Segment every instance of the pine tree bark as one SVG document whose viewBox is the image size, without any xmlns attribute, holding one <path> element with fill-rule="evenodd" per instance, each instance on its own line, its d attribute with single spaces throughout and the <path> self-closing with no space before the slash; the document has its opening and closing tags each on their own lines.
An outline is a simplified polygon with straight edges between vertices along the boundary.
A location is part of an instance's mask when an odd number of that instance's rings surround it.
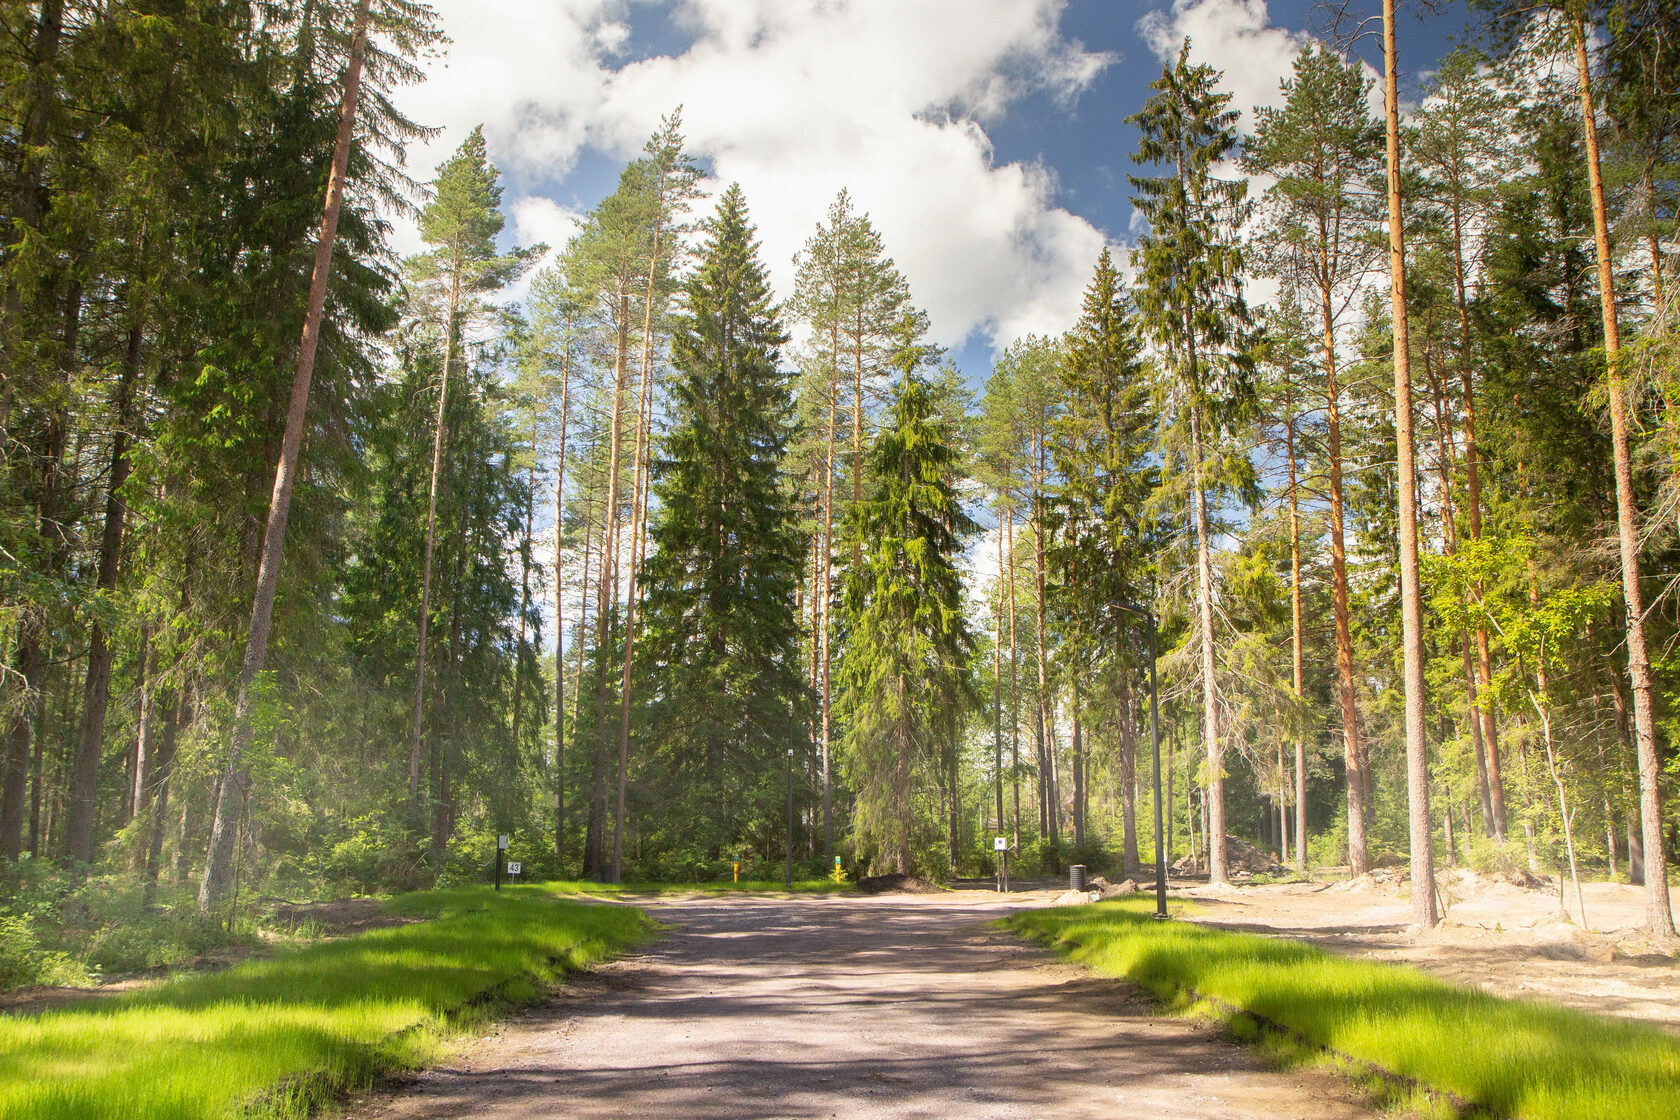
<svg viewBox="0 0 1680 1120">
<path fill-rule="evenodd" d="M 1365 796 L 1364 755 L 1360 737 L 1350 621 L 1349 588 L 1346 561 L 1343 465 L 1338 372 L 1335 354 L 1334 311 L 1331 292 L 1327 287 L 1321 288 L 1321 310 L 1324 356 L 1329 503 L 1329 530 L 1332 566 L 1332 595 L 1337 675 L 1337 691 L 1343 736 L 1348 830 L 1348 853 L 1351 873 L 1359 875 L 1369 870 L 1366 839 L 1367 805 Z"/>
<path fill-rule="evenodd" d="M 1053 747 L 1051 740 L 1051 720 L 1053 716 L 1049 703 L 1047 661 L 1047 634 L 1045 614 L 1047 580 L 1045 558 L 1043 491 L 1045 446 L 1042 432 L 1034 432 L 1033 494 L 1032 499 L 1034 547 L 1035 609 L 1037 691 L 1037 727 L 1040 768 L 1041 832 L 1054 844 L 1059 842 L 1058 806 L 1055 793 Z"/>
<path fill-rule="evenodd" d="M 597 648 L 595 747 L 591 778 L 591 802 L 586 830 L 585 877 L 604 881 L 611 873 L 606 847 L 607 807 L 607 707 L 609 691 L 608 661 L 611 637 L 615 628 L 618 603 L 618 533 L 622 430 L 628 364 L 629 298 L 627 288 L 621 283 L 617 295 L 618 308 L 612 393 L 610 397 L 609 454 L 602 560 L 600 565 Z"/>
<path fill-rule="evenodd" d="M 1297 474 L 1296 421 L 1293 405 L 1293 387 L 1286 392 L 1286 409 L 1289 413 L 1286 429 L 1286 441 L 1290 514 L 1291 580 L 1291 652 L 1293 694 L 1298 705 L 1304 703 L 1304 637 L 1302 603 L 1299 495 Z M 1297 727 L 1295 737 L 1295 793 L 1296 867 L 1298 872 L 1305 872 L 1307 826 L 1305 809 L 1306 787 L 1306 735 Z"/>
<path fill-rule="evenodd" d="M 1438 919 L 1435 901 L 1428 758 L 1425 734 L 1425 695 L 1412 410 L 1410 387 L 1410 357 L 1406 297 L 1397 82 L 1397 55 L 1394 30 L 1394 0 L 1384 0 L 1385 105 L 1387 128 L 1387 180 L 1395 402 L 1404 686 L 1413 921 L 1422 928 L 1434 927 Z"/>
<path fill-rule="evenodd" d="M 221 904 L 232 891 L 238 807 L 250 782 L 240 763 L 253 738 L 252 720 L 257 680 L 264 668 L 287 519 L 307 412 L 308 396 L 320 331 L 357 110 L 371 0 L 361 0 L 357 9 L 341 99 L 338 130 L 314 262 L 302 336 L 264 538 L 248 639 L 242 665 L 230 745 L 223 763 L 208 854 L 199 893 L 198 908 L 206 912 Z"/>
<path fill-rule="evenodd" d="M 1012 794 L 1011 847 L 1019 849 L 1020 827 L 1019 822 L 1021 813 L 1019 745 L 1020 715 L 1016 627 L 1015 567 L 1013 557 L 1013 507 L 1006 512 L 1006 527 L 1003 544 L 1005 557 L 1007 610 L 1009 629 L 1009 654 L 1011 710 L 1011 784 Z"/>
<path fill-rule="evenodd" d="M 994 617 L 994 784 L 997 830 L 1001 835 L 1004 825 L 1004 797 L 1002 731 L 1003 710 L 1002 673 L 1004 598 L 1004 549 L 1003 545 L 1004 521 L 1002 517 L 1002 496 L 1001 491 L 999 495 L 998 550 L 998 599 Z"/>
<path fill-rule="evenodd" d="M 1619 350 L 1619 326 L 1614 292 L 1612 260 L 1584 22 L 1576 19 L 1573 29 L 1594 224 L 1596 257 L 1607 363 L 1607 379 L 1617 499 L 1618 536 L 1626 614 L 1626 633 L 1643 830 L 1646 925 L 1652 936 L 1670 944 L 1677 939 L 1669 895 L 1659 783 L 1661 765 L 1655 737 L 1653 691 L 1644 627 L 1644 605 L 1640 577 L 1638 509 L 1633 488 L 1628 421 Z"/>
<path fill-rule="evenodd" d="M 569 426 L 569 391 L 571 371 L 571 325 L 568 321 L 561 371 L 561 400 L 554 495 L 555 533 L 553 564 L 555 624 L 555 740 L 556 744 L 554 845 L 557 860 L 564 860 L 565 812 L 566 803 L 565 762 L 566 735 L 564 634 L 565 626 L 563 564 L 564 489 L 566 463 L 566 445 Z M 583 538 L 587 569 L 588 536 L 587 527 Z M 587 570 L 585 572 L 583 593 L 587 594 Z"/>
</svg>

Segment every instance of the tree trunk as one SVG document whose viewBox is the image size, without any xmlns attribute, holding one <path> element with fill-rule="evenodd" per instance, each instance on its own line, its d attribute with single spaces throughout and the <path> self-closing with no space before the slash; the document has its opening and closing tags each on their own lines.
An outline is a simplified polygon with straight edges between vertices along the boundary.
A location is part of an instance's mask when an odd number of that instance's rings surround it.
<svg viewBox="0 0 1680 1120">
<path fill-rule="evenodd" d="M 571 370 L 571 323 L 568 319 L 566 341 L 562 357 L 561 380 L 561 398 L 554 498 L 555 520 L 554 567 L 555 647 L 555 852 L 557 860 L 564 860 L 565 810 L 565 737 L 566 733 L 565 700 L 563 541 L 565 460 L 569 420 L 569 386 Z M 584 548 L 587 568 L 588 532 L 586 527 L 584 535 Z M 587 569 L 584 578 L 583 595 L 587 596 Z"/>
<path fill-rule="evenodd" d="M 199 909 L 206 912 L 222 903 L 233 889 L 233 858 L 237 824 L 236 794 L 242 800 L 248 779 L 240 765 L 253 736 L 252 719 L 257 679 L 264 667 L 286 525 L 307 410 L 309 389 L 313 370 L 355 122 L 371 0 L 359 0 L 344 80 L 337 136 L 314 263 L 300 347 L 265 532 L 247 644 L 242 664 L 230 745 L 223 762 L 223 778 L 218 793 L 207 860 L 199 894 Z"/>
<path fill-rule="evenodd" d="M 74 757 L 67 828 L 67 852 L 72 859 L 90 865 L 93 860 L 93 832 L 96 809 L 98 773 L 102 755 L 104 726 L 109 700 L 110 673 L 114 653 L 98 618 L 91 624 L 82 718 Z M 127 333 L 123 368 L 117 388 L 116 429 L 113 435 L 104 519 L 98 556 L 96 587 L 107 595 L 116 591 L 127 510 L 121 491 L 132 469 L 128 454 L 129 429 L 133 423 L 135 384 L 139 373 L 142 331 L 137 323 Z"/>
<path fill-rule="evenodd" d="M 820 685 L 819 747 L 822 767 L 823 827 L 825 865 L 833 860 L 831 757 L 831 630 L 833 534 L 834 460 L 837 423 L 837 397 L 834 378 L 830 376 L 828 389 L 829 403 L 825 455 L 823 510 L 820 563 L 820 581 L 818 591 L 821 626 L 819 635 Z"/>
<path fill-rule="evenodd" d="M 585 876 L 602 881 L 610 875 L 605 842 L 607 803 L 606 767 L 608 679 L 607 662 L 618 602 L 617 534 L 620 476 L 621 433 L 628 360 L 628 290 L 621 284 L 617 295 L 618 309 L 613 391 L 610 396 L 609 453 L 606 514 L 603 524 L 603 548 L 599 579 L 597 654 L 595 746 L 591 778 L 591 801 L 586 831 Z"/>
<path fill-rule="evenodd" d="M 1210 546 L 1206 500 L 1202 477 L 1204 451 L 1200 405 L 1191 405 L 1191 480 L 1196 547 L 1198 624 L 1201 631 L 1199 647 L 1200 672 L 1203 696 L 1203 730 L 1210 773 L 1203 798 L 1208 814 L 1208 863 L 1210 884 L 1227 883 L 1227 872 L 1223 786 L 1223 745 L 1219 735 L 1218 697 L 1215 673 Z"/>
<path fill-rule="evenodd" d="M 416 652 L 416 680 L 412 704 L 410 777 L 409 790 L 411 809 L 418 820 L 420 807 L 420 761 L 423 741 L 425 684 L 429 630 L 429 617 L 434 565 L 437 505 L 443 478 L 444 455 L 447 436 L 447 403 L 460 297 L 460 278 L 458 270 L 452 281 L 446 316 L 441 380 L 435 422 L 423 559 L 422 595 L 420 600 Z"/>
<path fill-rule="evenodd" d="M 1011 786 L 1012 794 L 1011 847 L 1019 849 L 1021 804 L 1020 791 L 1019 735 L 1020 710 L 1018 679 L 1013 546 L 1013 510 L 1011 506 L 1006 512 L 1006 528 L 1003 544 L 1005 555 L 1007 610 L 1009 629 L 1009 655 L 1011 710 Z"/>
<path fill-rule="evenodd" d="M 1297 705 L 1304 705 L 1304 640 L 1301 580 L 1300 522 L 1296 451 L 1295 416 L 1293 406 L 1293 388 L 1287 392 L 1286 407 L 1289 413 L 1286 429 L 1290 515 L 1291 579 L 1291 639 L 1293 692 Z M 1307 825 L 1305 809 L 1306 783 L 1306 736 L 1298 726 L 1295 735 L 1296 868 L 1300 873 L 1305 871 Z"/>
<path fill-rule="evenodd" d="M 1055 797 L 1050 722 L 1052 715 L 1048 705 L 1046 630 L 1045 608 L 1046 600 L 1046 578 L 1043 515 L 1044 442 L 1042 433 L 1034 433 L 1033 518 L 1036 599 L 1035 604 L 1038 738 L 1041 770 L 1040 779 L 1043 830 L 1053 844 L 1060 840 Z"/>
<path fill-rule="evenodd" d="M 1387 128 L 1388 204 L 1396 434 L 1398 454 L 1397 473 L 1407 766 L 1413 923 L 1428 929 L 1438 921 L 1435 901 L 1428 758 L 1425 734 L 1425 693 L 1416 501 L 1416 480 L 1410 388 L 1409 343 L 1405 289 L 1404 235 L 1402 221 L 1396 48 L 1394 30 L 1394 0 L 1384 0 L 1385 103 Z"/>
<path fill-rule="evenodd" d="M 1074 847 L 1082 850 L 1085 842 L 1085 823 L 1083 810 L 1085 789 L 1084 768 L 1084 743 L 1081 706 L 1081 692 L 1076 669 L 1072 674 L 1072 747 L 1073 791 L 1072 824 L 1074 835 Z"/>
<path fill-rule="evenodd" d="M 1497 723 L 1492 699 L 1490 642 L 1485 622 L 1479 620 L 1475 628 L 1476 657 L 1471 699 L 1476 727 L 1474 738 L 1479 787 L 1486 835 L 1504 839 L 1505 830 L 1504 794 L 1500 771 Z M 1479 455 L 1476 422 L 1476 401 L 1471 366 L 1471 338 L 1463 244 L 1461 200 L 1454 196 L 1451 207 L 1455 296 L 1459 330 L 1459 372 L 1462 396 L 1467 492 L 1466 510 L 1471 541 L 1482 539 Z M 1476 696 L 1485 697 L 1485 706 L 1476 702 Z"/>
<path fill-rule="evenodd" d="M 1119 716 L 1119 776 L 1122 816 L 1122 851 L 1123 873 L 1125 877 L 1138 878 L 1141 873 L 1136 822 L 1137 778 L 1136 769 L 1137 747 L 1137 721 L 1134 717 L 1134 695 L 1130 680 L 1122 676 L 1118 708 Z"/>
<path fill-rule="evenodd" d="M 1326 436 L 1329 478 L 1329 531 L 1332 565 L 1332 593 L 1337 675 L 1337 688 L 1344 746 L 1348 832 L 1348 855 L 1351 872 L 1356 875 L 1368 871 L 1364 755 L 1360 740 L 1350 621 L 1349 590 L 1346 562 L 1343 471 L 1341 444 L 1339 386 L 1336 366 L 1332 303 L 1326 291 L 1322 306 L 1323 340 L 1325 355 Z"/>
<path fill-rule="evenodd" d="M 1643 593 L 1640 584 L 1638 512 L 1631 473 L 1631 454 L 1619 350 L 1619 327 L 1615 303 L 1612 264 L 1584 23 L 1578 19 L 1573 26 L 1595 234 L 1595 243 L 1607 364 L 1607 378 L 1617 498 L 1618 533 L 1626 616 L 1626 640 L 1629 676 L 1633 694 L 1634 727 L 1640 787 L 1640 804 L 1644 835 L 1646 923 L 1651 934 L 1664 943 L 1677 940 L 1668 891 L 1666 854 L 1663 845 L 1659 778 L 1661 767 L 1655 736 L 1652 683 L 1645 638 Z"/>
<path fill-rule="evenodd" d="M 994 775 L 995 809 L 998 834 L 1002 834 L 1004 826 L 1004 803 L 1002 757 L 1002 671 L 1005 580 L 1004 563 L 1005 556 L 1003 540 L 1004 520 L 1002 516 L 1003 496 L 999 493 L 998 587 L 998 597 L 994 620 Z"/>
</svg>

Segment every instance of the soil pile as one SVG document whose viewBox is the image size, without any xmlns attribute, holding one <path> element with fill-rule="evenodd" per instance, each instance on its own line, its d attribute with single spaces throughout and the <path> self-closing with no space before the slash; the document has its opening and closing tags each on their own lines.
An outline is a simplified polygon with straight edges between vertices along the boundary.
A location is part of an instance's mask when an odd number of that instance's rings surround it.
<svg viewBox="0 0 1680 1120">
<path fill-rule="evenodd" d="M 858 880 L 858 889 L 865 894 L 906 893 L 913 894 L 927 894 L 943 892 L 944 888 L 926 879 L 897 873 L 867 877 Z"/>
</svg>

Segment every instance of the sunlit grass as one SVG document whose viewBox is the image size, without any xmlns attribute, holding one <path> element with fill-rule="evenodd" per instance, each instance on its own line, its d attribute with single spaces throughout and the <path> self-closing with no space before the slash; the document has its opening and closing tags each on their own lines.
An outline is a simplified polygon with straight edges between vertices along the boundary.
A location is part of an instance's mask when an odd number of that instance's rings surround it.
<svg viewBox="0 0 1680 1120">
<path fill-rule="evenodd" d="M 1588 1117 L 1680 1117 L 1680 1041 L 1653 1027 L 1524 1000 L 1509 1000 L 1437 980 L 1407 967 L 1335 957 L 1303 943 L 1174 921 L 1155 922 L 1152 898 L 1020 913 L 1004 920 L 1009 929 L 1052 945 L 1101 972 L 1129 978 L 1175 1005 L 1207 998 L 1263 1018 L 1303 1041 L 1453 1095 L 1486 1113 L 1529 1120 L 1577 1120 Z"/>
<path fill-rule="evenodd" d="M 219 973 L 186 976 L 129 996 L 29 1017 L 0 1017 L 0 1116 L 12 1120 L 124 1117 L 133 1120 L 188 1120 L 239 1115 L 299 1117 L 329 1095 L 367 1084 L 382 1071 L 422 1065 L 436 1053 L 440 1040 L 488 999 L 530 999 L 567 969 L 586 967 L 645 937 L 652 926 L 641 912 L 627 907 L 590 905 L 556 898 L 571 886 L 512 886 L 498 893 L 482 888 L 405 895 L 389 903 L 395 913 L 434 920 L 387 928 L 295 950 Z"/>
</svg>

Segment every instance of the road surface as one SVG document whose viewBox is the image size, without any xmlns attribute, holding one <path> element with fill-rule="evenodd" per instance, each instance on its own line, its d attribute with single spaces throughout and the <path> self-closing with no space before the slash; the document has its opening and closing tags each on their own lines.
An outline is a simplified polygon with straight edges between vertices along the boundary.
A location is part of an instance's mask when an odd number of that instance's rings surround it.
<svg viewBox="0 0 1680 1120">
<path fill-rule="evenodd" d="M 1203 1120 L 1349 1120 L 1374 1116 L 1345 1084 L 1322 1070 L 1271 1070 L 1259 1053 L 1226 1040 L 1210 1024 L 1156 1016 L 1147 1000 L 1126 984 L 1093 976 L 986 924 L 1013 905 L 973 891 L 935 895 L 692 898 L 644 903 L 670 930 L 641 954 L 574 980 L 558 998 L 508 1020 L 452 1062 L 360 1104 L 352 1114 L 364 1120 L 402 1120 L 644 1117 L 662 1120 L 744 1120 L 817 1117 L 994 1120 L 1194 1117 Z"/>
</svg>

